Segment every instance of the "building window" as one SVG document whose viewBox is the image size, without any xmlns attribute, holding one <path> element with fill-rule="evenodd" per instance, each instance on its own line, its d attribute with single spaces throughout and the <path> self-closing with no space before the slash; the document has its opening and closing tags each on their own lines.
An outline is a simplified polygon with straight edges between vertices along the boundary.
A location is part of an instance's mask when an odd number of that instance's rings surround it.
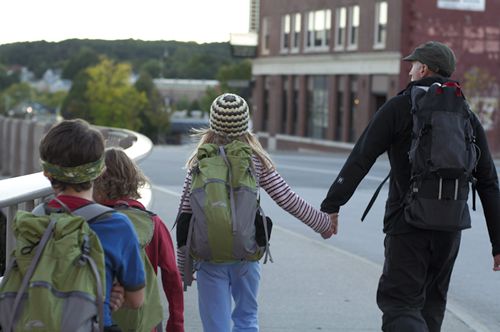
<svg viewBox="0 0 500 332">
<path fill-rule="evenodd" d="M 374 44 L 374 48 L 377 49 L 385 48 L 386 44 L 387 25 L 388 15 L 388 9 L 387 2 L 383 1 L 384 2 L 377 2 L 375 10 L 375 29 Z"/>
<path fill-rule="evenodd" d="M 290 40 L 291 22 L 290 15 L 284 15 L 283 17 L 282 15 L 281 26 L 281 32 L 282 30 L 281 37 L 281 52 L 283 53 L 288 51 L 290 47 Z"/>
<path fill-rule="evenodd" d="M 349 30 L 348 45 L 348 49 L 353 50 L 354 50 L 358 48 L 359 31 L 360 15 L 360 7 L 356 5 L 349 8 Z"/>
<path fill-rule="evenodd" d="M 330 30 L 331 28 L 331 10 L 319 10 L 317 11 L 309 12 L 307 15 L 307 29 L 306 46 L 308 49 L 312 49 L 316 50 L 320 49 L 324 50 L 328 50 Z"/>
<path fill-rule="evenodd" d="M 293 15 L 293 27 L 291 47 L 292 52 L 298 52 L 299 50 L 300 35 L 301 29 L 301 13 L 297 13 Z"/>
<path fill-rule="evenodd" d="M 323 75 L 319 76 L 308 76 L 308 83 L 307 100 L 308 110 L 308 129 L 307 136 L 309 137 L 322 139 L 326 138 L 326 134 L 328 125 L 328 95 L 327 76 Z"/>
<path fill-rule="evenodd" d="M 345 7 L 340 7 L 342 8 L 337 8 L 336 12 L 335 27 L 335 45 L 334 49 L 337 50 L 343 50 L 345 46 L 345 39 L 347 20 L 347 11 Z"/>
<path fill-rule="evenodd" d="M 262 40 L 261 46 L 262 44 L 262 54 L 269 54 L 270 49 L 269 48 L 270 44 L 269 25 L 269 19 L 265 16 L 262 20 L 262 32 L 261 36 Z"/>
</svg>

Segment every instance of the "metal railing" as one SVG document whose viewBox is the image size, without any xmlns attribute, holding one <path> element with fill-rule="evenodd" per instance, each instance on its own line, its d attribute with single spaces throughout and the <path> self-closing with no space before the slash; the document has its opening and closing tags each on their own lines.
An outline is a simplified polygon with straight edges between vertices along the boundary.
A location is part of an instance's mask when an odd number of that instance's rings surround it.
<svg viewBox="0 0 500 332">
<path fill-rule="evenodd" d="M 6 242 L 0 244 L 5 250 L 5 265 L 8 264 L 9 257 L 15 246 L 15 239 L 11 229 L 11 223 L 15 215 L 18 210 L 31 210 L 45 198 L 53 194 L 49 181 L 44 177 L 42 172 L 5 179 L 0 181 L 0 209 L 4 214 L 6 218 Z M 128 156 L 132 159 L 137 162 L 147 157 L 151 151 L 153 146 L 151 140 L 144 135 L 125 129 L 99 127 L 106 139 L 106 147 L 117 146 L 124 148 Z M 149 185 L 141 191 L 141 202 L 148 207 L 151 201 L 151 191 Z"/>
</svg>

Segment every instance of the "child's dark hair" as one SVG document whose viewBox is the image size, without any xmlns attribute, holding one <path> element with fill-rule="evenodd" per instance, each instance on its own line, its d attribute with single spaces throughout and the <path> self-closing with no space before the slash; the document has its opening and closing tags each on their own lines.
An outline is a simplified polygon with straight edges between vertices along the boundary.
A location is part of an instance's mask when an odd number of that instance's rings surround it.
<svg viewBox="0 0 500 332">
<path fill-rule="evenodd" d="M 97 161 L 102 158 L 105 149 L 103 136 L 99 131 L 91 127 L 86 121 L 79 119 L 73 120 L 65 120 L 53 126 L 41 140 L 39 147 L 40 158 L 45 162 L 61 167 L 73 167 L 82 165 Z M 93 186 L 91 181 L 79 183 L 71 183 L 49 178 L 54 189 L 62 191 L 70 187 L 78 192 L 88 190 Z"/>
<path fill-rule="evenodd" d="M 105 151 L 105 160 L 106 170 L 100 177 L 95 180 L 94 185 L 94 194 L 98 199 L 109 200 L 116 200 L 122 198 L 140 199 L 139 189 L 147 183 L 147 179 L 136 165 L 126 154 L 122 149 L 114 148 L 110 148 Z"/>
</svg>

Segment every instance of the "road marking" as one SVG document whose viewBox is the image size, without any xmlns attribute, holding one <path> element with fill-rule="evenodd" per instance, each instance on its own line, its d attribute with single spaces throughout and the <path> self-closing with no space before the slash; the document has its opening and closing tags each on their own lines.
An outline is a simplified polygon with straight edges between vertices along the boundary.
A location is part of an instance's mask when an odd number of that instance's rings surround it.
<svg viewBox="0 0 500 332">
<path fill-rule="evenodd" d="M 175 191 L 167 189 L 167 188 L 161 186 L 153 185 L 152 188 L 161 192 L 172 195 L 179 198 L 181 197 L 181 194 Z"/>
<path fill-rule="evenodd" d="M 275 224 L 272 226 L 290 235 L 308 241 L 339 254 L 347 256 L 365 264 L 367 264 L 381 271 L 383 267 L 380 265 L 361 256 L 339 248 L 325 242 L 310 238 L 304 235 Z M 488 328 L 469 314 L 466 309 L 453 301 L 448 300 L 447 303 L 446 310 L 456 317 L 475 332 L 491 332 Z M 182 193 L 165 188 L 165 187 L 153 185 L 152 189 L 180 198 Z M 384 178 L 372 177 L 374 179 L 382 181 Z M 326 172 L 323 169 L 318 171 Z M 328 172 L 330 175 L 332 172 Z"/>
</svg>

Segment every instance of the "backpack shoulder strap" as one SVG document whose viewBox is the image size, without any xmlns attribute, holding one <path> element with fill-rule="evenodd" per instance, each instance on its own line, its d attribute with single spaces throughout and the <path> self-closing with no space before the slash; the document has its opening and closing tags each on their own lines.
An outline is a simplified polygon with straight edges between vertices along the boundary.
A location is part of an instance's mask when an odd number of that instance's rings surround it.
<svg viewBox="0 0 500 332">
<path fill-rule="evenodd" d="M 389 178 L 391 174 L 391 172 L 389 172 L 389 173 L 384 180 L 383 180 L 374 193 L 363 214 L 361 218 L 361 221 L 363 221 L 370 210 L 376 199 L 377 198 L 380 191 L 385 183 Z"/>
<path fill-rule="evenodd" d="M 101 216 L 107 213 L 114 212 L 115 210 L 109 207 L 96 203 L 93 203 L 86 205 L 73 211 L 72 214 L 83 217 L 88 223 L 91 223 L 95 221 Z"/>
</svg>

